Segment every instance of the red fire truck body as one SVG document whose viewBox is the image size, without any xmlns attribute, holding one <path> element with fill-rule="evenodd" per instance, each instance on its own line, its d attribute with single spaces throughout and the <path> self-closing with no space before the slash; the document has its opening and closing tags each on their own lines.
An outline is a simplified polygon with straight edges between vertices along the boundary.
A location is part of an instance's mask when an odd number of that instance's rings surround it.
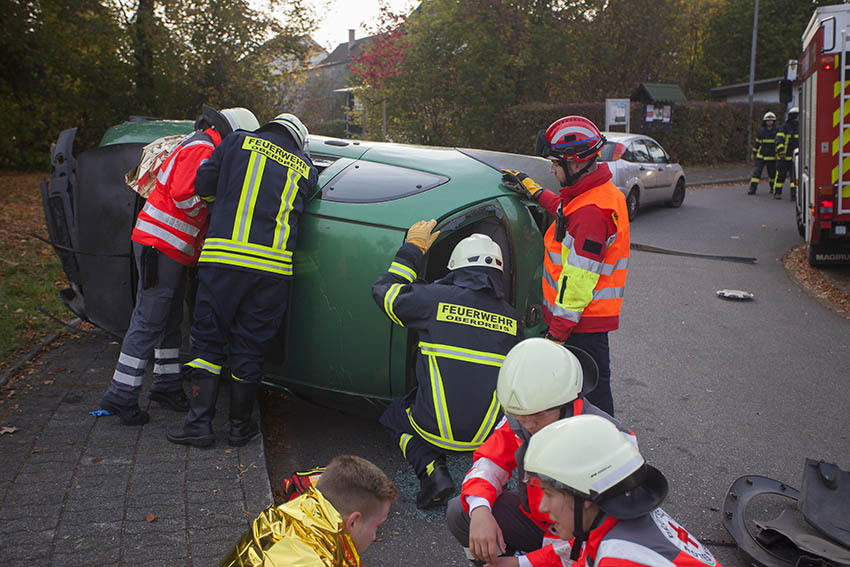
<svg viewBox="0 0 850 567">
<path fill-rule="evenodd" d="M 850 143 L 850 59 L 847 52 L 850 47 L 850 4 L 817 8 L 810 21 L 803 36 L 803 51 L 798 78 L 799 95 L 800 145 L 796 163 L 799 179 L 796 203 L 797 226 L 807 245 L 807 256 L 811 266 L 850 262 Z"/>
</svg>

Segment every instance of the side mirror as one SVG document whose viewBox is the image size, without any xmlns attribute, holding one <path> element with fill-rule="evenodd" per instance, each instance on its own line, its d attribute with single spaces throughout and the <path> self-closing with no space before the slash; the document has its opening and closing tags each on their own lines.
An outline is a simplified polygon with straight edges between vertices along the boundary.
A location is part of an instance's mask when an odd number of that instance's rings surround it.
<svg viewBox="0 0 850 567">
<path fill-rule="evenodd" d="M 674 164 L 679 162 L 678 157 L 668 156 L 668 163 Z"/>
</svg>

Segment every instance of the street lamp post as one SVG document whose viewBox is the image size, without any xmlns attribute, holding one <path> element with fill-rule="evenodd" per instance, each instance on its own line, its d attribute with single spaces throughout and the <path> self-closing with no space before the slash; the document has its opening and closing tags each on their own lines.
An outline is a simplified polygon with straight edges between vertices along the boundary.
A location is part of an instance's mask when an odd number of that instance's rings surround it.
<svg viewBox="0 0 850 567">
<path fill-rule="evenodd" d="M 747 157 L 748 161 L 751 153 L 752 143 L 752 129 L 753 107 L 754 80 L 755 72 L 756 50 L 757 36 L 758 20 L 759 0 L 755 0 L 753 27 L 751 50 L 748 96 L 748 127 L 747 150 Z"/>
</svg>

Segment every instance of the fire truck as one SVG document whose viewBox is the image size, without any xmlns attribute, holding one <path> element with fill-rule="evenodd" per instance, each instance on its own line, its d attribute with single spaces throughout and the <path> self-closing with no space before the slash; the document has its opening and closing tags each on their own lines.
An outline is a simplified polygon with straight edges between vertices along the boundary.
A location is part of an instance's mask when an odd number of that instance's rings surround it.
<svg viewBox="0 0 850 567">
<path fill-rule="evenodd" d="M 803 53 L 800 62 L 798 79 L 799 97 L 800 142 L 796 161 L 799 183 L 796 200 L 796 219 L 799 232 L 806 239 L 808 261 L 813 266 L 850 262 L 850 172 L 850 59 L 847 52 L 850 47 L 850 4 L 817 7 L 802 37 Z"/>
</svg>

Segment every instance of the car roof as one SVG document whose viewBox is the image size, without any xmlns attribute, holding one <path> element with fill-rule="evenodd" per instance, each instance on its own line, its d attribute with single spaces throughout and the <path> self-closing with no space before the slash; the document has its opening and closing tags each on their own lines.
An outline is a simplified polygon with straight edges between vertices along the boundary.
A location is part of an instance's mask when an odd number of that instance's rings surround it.
<svg viewBox="0 0 850 567">
<path fill-rule="evenodd" d="M 645 139 L 647 138 L 652 139 L 651 137 L 642 134 L 632 133 L 616 132 L 606 131 L 602 132 L 606 139 L 606 140 L 610 142 L 627 143 L 637 139 Z"/>
</svg>

